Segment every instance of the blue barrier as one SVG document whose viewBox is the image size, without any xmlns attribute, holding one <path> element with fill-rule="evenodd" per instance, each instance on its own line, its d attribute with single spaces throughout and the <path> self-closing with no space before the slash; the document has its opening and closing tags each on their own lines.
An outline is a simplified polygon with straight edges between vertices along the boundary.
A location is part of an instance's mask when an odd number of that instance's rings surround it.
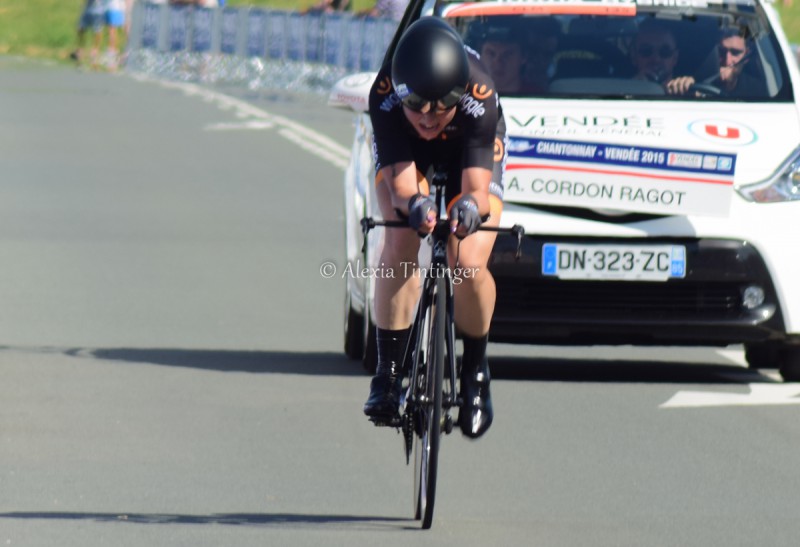
<svg viewBox="0 0 800 547">
<path fill-rule="evenodd" d="M 326 86 L 348 72 L 378 70 L 386 49 L 396 30 L 397 21 L 344 14 L 302 14 L 298 12 L 245 7 L 204 8 L 145 2 L 136 2 L 128 44 L 128 69 L 184 79 L 221 80 L 247 80 L 251 88 L 267 83 L 276 88 L 302 87 L 298 79 L 313 80 L 313 86 Z"/>
</svg>

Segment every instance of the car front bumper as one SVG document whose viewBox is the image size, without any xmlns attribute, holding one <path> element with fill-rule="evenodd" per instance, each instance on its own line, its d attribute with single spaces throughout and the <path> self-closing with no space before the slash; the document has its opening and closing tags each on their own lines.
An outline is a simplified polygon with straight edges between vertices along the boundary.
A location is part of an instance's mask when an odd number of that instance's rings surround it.
<svg viewBox="0 0 800 547">
<path fill-rule="evenodd" d="M 756 248 L 746 241 L 714 238 L 593 238 L 573 236 L 530 236 L 523 238 L 521 258 L 516 258 L 517 243 L 515 237 L 499 236 L 489 265 L 497 286 L 497 299 L 490 335 L 492 340 L 498 342 L 544 344 L 724 345 L 783 339 L 787 332 L 777 293 L 764 260 Z M 655 282 L 596 280 L 562 280 L 542 274 L 542 247 L 544 243 L 563 243 L 644 244 L 667 243 L 685 246 L 687 270 L 684 278 Z M 763 304 L 750 308 L 743 303 L 745 288 L 759 286 L 764 294 Z"/>
</svg>

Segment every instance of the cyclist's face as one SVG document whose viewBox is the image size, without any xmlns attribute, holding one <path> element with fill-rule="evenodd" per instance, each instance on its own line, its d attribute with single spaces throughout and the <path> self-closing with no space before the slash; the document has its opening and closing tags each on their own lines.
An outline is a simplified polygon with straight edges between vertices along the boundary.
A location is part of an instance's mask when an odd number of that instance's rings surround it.
<svg viewBox="0 0 800 547">
<path fill-rule="evenodd" d="M 456 105 L 448 109 L 432 108 L 430 103 L 419 112 L 412 110 L 405 106 L 403 108 L 406 117 L 422 139 L 427 140 L 432 140 L 439 136 L 444 129 L 452 120 L 455 115 L 456 109 Z"/>
</svg>

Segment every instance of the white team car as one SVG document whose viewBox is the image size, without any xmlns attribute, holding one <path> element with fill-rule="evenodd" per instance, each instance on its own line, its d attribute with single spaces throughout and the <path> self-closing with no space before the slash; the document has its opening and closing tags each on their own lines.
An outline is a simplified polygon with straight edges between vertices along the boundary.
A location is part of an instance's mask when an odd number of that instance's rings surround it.
<svg viewBox="0 0 800 547">
<path fill-rule="evenodd" d="M 498 342 L 564 345 L 744 345 L 750 366 L 779 368 L 786 381 L 800 381 L 800 100 L 794 90 L 800 87 L 800 74 L 774 8 L 764 0 L 504 0 L 471 2 L 412 0 L 386 56 L 390 56 L 402 30 L 421 15 L 437 15 L 449 21 L 479 54 L 495 28 L 522 28 L 524 90 L 500 92 L 508 132 L 503 225 L 521 224 L 526 229 L 521 259 L 515 260 L 516 240 L 499 236 L 489 265 L 497 282 L 497 302 L 489 338 Z M 345 180 L 347 275 L 345 353 L 374 367 L 373 282 L 380 269 L 381 229 L 371 232 L 365 250 L 359 220 L 364 216 L 380 217 L 375 201 L 370 120 L 365 108 L 374 73 L 345 77 L 331 90 L 330 103 L 351 108 L 357 113 L 355 142 Z M 681 94 L 668 93 L 669 81 L 691 76 L 693 84 Z M 724 66 L 738 67 L 738 89 L 721 78 Z M 663 66 L 648 74 L 637 54 Z M 655 30 L 667 44 L 641 37 Z"/>
</svg>

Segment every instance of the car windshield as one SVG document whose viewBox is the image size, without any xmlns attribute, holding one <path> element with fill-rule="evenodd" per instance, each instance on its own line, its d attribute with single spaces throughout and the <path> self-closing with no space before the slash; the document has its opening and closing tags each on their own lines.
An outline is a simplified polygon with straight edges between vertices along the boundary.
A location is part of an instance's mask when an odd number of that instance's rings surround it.
<svg viewBox="0 0 800 547">
<path fill-rule="evenodd" d="M 479 54 L 494 78 L 498 90 L 503 96 L 575 98 L 768 102 L 793 101 L 790 81 L 780 47 L 761 5 L 751 0 L 735 2 L 687 0 L 672 6 L 654 6 L 657 2 L 635 2 L 600 0 L 555 2 L 548 0 L 511 2 L 437 2 L 436 13 L 447 18 L 462 35 L 466 43 Z"/>
</svg>

